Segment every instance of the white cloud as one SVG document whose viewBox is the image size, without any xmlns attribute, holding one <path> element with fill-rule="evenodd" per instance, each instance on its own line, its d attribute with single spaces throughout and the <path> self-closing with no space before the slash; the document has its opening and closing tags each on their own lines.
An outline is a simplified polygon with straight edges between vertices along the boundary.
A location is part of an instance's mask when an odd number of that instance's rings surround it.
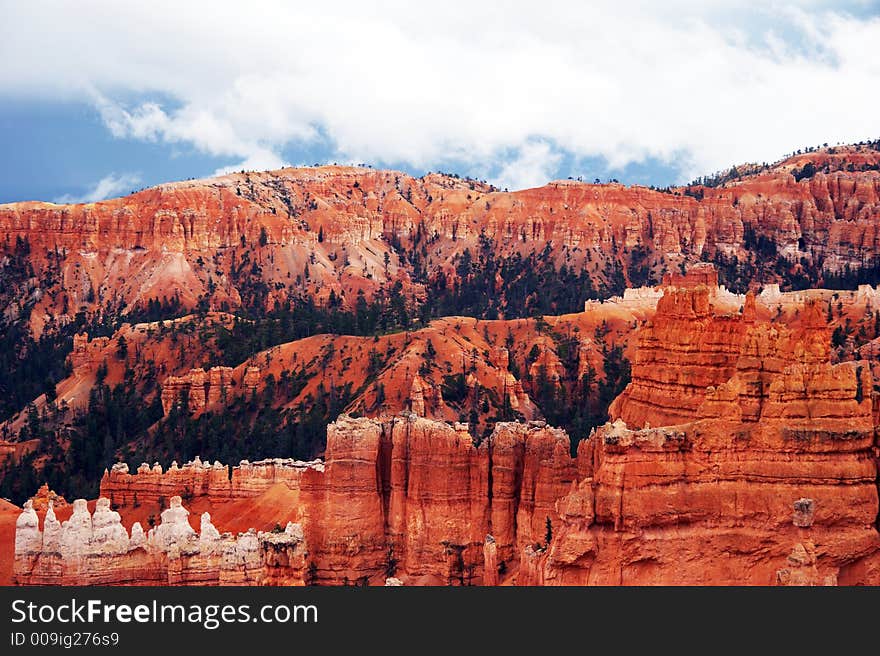
<svg viewBox="0 0 880 656">
<path fill-rule="evenodd" d="M 142 181 L 138 175 L 129 173 L 119 174 L 112 173 L 97 181 L 94 186 L 83 194 L 78 196 L 67 194 L 55 199 L 54 202 L 60 204 L 91 203 L 128 193 Z"/>
<path fill-rule="evenodd" d="M 13 3 L 0 26 L 0 95 L 93 102 L 109 128 L 116 136 L 192 146 L 208 154 L 241 160 L 232 169 L 281 165 L 284 145 L 313 145 L 324 134 L 335 147 L 330 159 L 395 162 L 435 169 L 452 163 L 511 187 L 541 183 L 565 153 L 573 159 L 602 155 L 615 168 L 654 157 L 679 167 L 683 179 L 747 160 L 771 160 L 792 149 L 817 143 L 859 140 L 880 133 L 876 112 L 880 95 L 880 63 L 874 43 L 880 42 L 880 19 L 867 16 L 864 2 L 791 1 L 766 3 L 673 1 L 524 2 L 480 3 L 450 0 L 442 6 L 401 2 L 257 3 L 159 1 L 138 5 L 95 0 L 73 3 Z"/>
<path fill-rule="evenodd" d="M 545 184 L 554 174 L 562 157 L 558 152 L 554 152 L 550 144 L 541 141 L 527 143 L 520 148 L 515 156 L 504 164 L 498 174 L 493 180 L 496 185 L 518 189 L 532 188 Z"/>
</svg>

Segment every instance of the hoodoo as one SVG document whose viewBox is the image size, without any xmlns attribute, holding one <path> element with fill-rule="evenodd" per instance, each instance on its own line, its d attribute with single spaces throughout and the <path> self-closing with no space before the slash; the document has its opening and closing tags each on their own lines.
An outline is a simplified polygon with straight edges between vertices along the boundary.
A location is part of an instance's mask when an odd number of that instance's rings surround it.
<svg viewBox="0 0 880 656">
<path fill-rule="evenodd" d="M 19 339 L 9 363 L 15 394 L 3 387 L 0 447 L 4 494 L 15 502 L 0 509 L 0 541 L 15 560 L 0 576 L 19 584 L 523 584 L 880 584 L 878 469 L 880 290 L 872 286 L 880 259 L 880 148 L 873 143 L 815 150 L 699 185 L 665 190 L 559 181 L 535 189 L 505 192 L 475 180 L 335 166 L 252 172 L 162 185 L 121 198 L 87 204 L 15 203 L 0 206 L 0 328 Z"/>
<path fill-rule="evenodd" d="M 512 577 L 517 584 L 880 584 L 880 550 L 873 376 L 867 362 L 831 362 L 830 335 L 817 302 L 806 300 L 793 327 L 761 319 L 756 298 L 749 293 L 735 309 L 705 269 L 692 276 L 668 280 L 653 318 L 639 329 L 631 383 L 611 405 L 611 420 L 579 443 L 576 458 L 569 455 L 570 436 L 541 422 L 499 423 L 487 438 L 475 441 L 466 424 L 451 425 L 409 413 L 380 419 L 342 417 L 330 426 L 323 462 L 267 461 L 228 468 L 198 461 L 166 470 L 145 465 L 134 474 L 117 465 L 101 481 L 101 499 L 91 517 L 81 500 L 60 528 L 49 506 L 41 533 L 36 511 L 28 505 L 17 524 L 15 574 L 17 583 L 304 582 L 339 584 L 396 578 L 406 583 L 494 584 Z M 177 495 L 218 505 L 259 498 L 278 485 L 295 493 L 294 520 L 283 533 L 252 532 L 221 536 L 205 514 L 197 533 Z M 158 526 L 143 538 L 140 524 L 128 535 L 109 503 L 126 506 L 136 498 L 143 504 L 171 498 Z"/>
</svg>

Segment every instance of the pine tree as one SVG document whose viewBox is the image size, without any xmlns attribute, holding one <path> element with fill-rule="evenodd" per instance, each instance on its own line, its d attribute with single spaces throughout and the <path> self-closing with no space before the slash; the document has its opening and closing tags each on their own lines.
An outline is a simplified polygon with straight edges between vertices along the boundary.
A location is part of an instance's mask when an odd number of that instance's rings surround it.
<svg viewBox="0 0 880 656">
<path fill-rule="evenodd" d="M 117 358 L 121 361 L 126 361 L 128 354 L 128 347 L 127 342 L 124 335 L 120 335 L 117 341 L 117 347 L 116 352 Z"/>
</svg>

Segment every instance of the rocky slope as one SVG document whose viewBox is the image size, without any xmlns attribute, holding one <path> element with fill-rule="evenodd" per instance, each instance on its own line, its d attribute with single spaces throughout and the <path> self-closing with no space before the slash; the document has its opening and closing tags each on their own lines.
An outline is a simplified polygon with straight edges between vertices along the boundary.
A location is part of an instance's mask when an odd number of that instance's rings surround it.
<svg viewBox="0 0 880 656">
<path fill-rule="evenodd" d="M 342 411 L 374 417 L 406 411 L 449 422 L 466 421 L 476 436 L 486 436 L 497 421 L 546 419 L 540 406 L 558 389 L 591 396 L 593 422 L 602 422 L 609 398 L 599 400 L 608 348 L 624 344 L 633 327 L 653 313 L 656 298 L 648 294 L 644 299 L 617 299 L 591 304 L 588 311 L 556 317 L 487 321 L 464 317 L 436 319 L 423 329 L 372 336 L 318 335 L 275 345 L 230 366 L 219 364 L 226 357 L 217 337 L 236 321 L 224 312 L 185 316 L 175 320 L 123 325 L 110 336 L 93 338 L 87 333 L 76 333 L 68 360 L 70 374 L 56 385 L 53 400 L 43 395 L 34 400 L 32 414 L 27 408 L 0 424 L 0 437 L 6 437 L 13 462 L 40 446 L 28 426 L 35 413 L 40 419 L 44 435 L 38 458 L 50 454 L 63 465 L 69 455 L 68 442 L 72 434 L 84 436 L 88 429 L 78 417 L 103 407 L 94 394 L 103 384 L 111 397 L 121 385 L 131 397 L 130 407 L 104 420 L 114 426 L 147 408 L 143 429 L 118 438 L 108 464 L 118 457 L 133 464 L 143 459 L 186 460 L 198 453 L 221 459 L 287 457 L 313 458 L 323 450 L 323 435 L 280 447 L 269 439 L 262 450 L 247 447 L 249 432 L 262 416 L 271 415 L 276 433 L 313 412 L 327 424 Z M 179 438 L 180 433 L 208 426 L 218 416 L 231 422 L 221 428 L 209 427 L 211 437 L 221 431 L 224 444 L 241 444 L 230 458 L 201 438 L 188 447 Z M 56 453 L 46 446 L 52 433 L 60 447 Z M 592 377 L 587 390 L 580 382 L 587 373 Z M 101 470 L 94 471 L 95 491 Z"/>
<path fill-rule="evenodd" d="M 653 317 L 639 329 L 632 383 L 611 406 L 612 421 L 596 429 L 571 457 L 566 432 L 538 423 L 499 423 L 485 440 L 474 439 L 466 424 L 450 424 L 409 414 L 380 418 L 342 418 L 329 427 L 326 456 L 321 463 L 270 461 L 228 468 L 198 462 L 168 470 L 145 466 L 133 475 L 120 465 L 105 475 L 89 534 L 81 502 L 77 521 L 60 526 L 70 545 L 60 550 L 54 545 L 59 528 L 45 519 L 40 533 L 38 512 L 27 507 L 19 520 L 14 579 L 19 583 L 92 582 L 232 582 L 381 583 L 391 575 L 408 584 L 493 584 L 512 581 L 522 585 L 645 584 L 880 584 L 880 534 L 878 528 L 877 392 L 870 363 L 858 360 L 838 361 L 823 307 L 834 296 L 765 294 L 736 296 L 715 285 L 713 271 L 700 268 L 687 277 L 669 277 Z M 156 511 L 172 495 L 183 495 L 193 507 L 209 507 L 219 530 L 244 531 L 236 504 L 251 503 L 261 531 L 219 538 L 229 558 L 213 561 L 191 526 L 169 516 L 187 546 L 175 550 L 160 540 L 166 519 L 141 542 L 143 530 L 127 533 L 109 507 L 113 502 L 125 517 Z M 286 543 L 267 561 L 266 523 L 273 515 Z M 863 315 L 876 290 L 863 289 L 847 301 Z M 144 557 L 158 574 L 140 577 Z M 118 541 L 102 538 L 108 525 Z M 171 515 L 185 517 L 175 500 Z"/>
<path fill-rule="evenodd" d="M 769 165 L 744 167 L 694 186 L 663 190 L 563 181 L 513 193 L 441 173 L 415 178 L 399 173 L 347 167 L 301 168 L 167 184 L 118 199 L 83 205 L 22 203 L 0 206 L 0 486 L 20 504 L 46 479 L 69 498 L 95 495 L 103 467 L 102 500 L 63 508 L 53 501 L 53 522 L 40 494 L 23 516 L 15 574 L 20 582 L 380 583 L 393 573 L 406 583 L 860 583 L 877 581 L 877 455 L 880 289 L 863 283 L 880 281 L 877 231 L 880 151 L 874 143 L 812 151 Z M 242 465 L 147 466 L 130 473 L 113 461 L 188 461 L 196 454 Z M 162 514 L 176 495 L 194 516 L 211 513 L 203 532 L 175 502 L 167 521 L 175 540 L 159 539 Z M 10 508 L 5 508 L 0 533 L 11 540 Z"/>
<path fill-rule="evenodd" d="M 482 240 L 491 240 L 494 255 L 547 252 L 555 264 L 586 271 L 599 283 L 611 284 L 615 268 L 632 287 L 693 260 L 735 257 L 744 262 L 764 257 L 768 266 L 755 269 L 760 278 L 772 278 L 778 255 L 820 277 L 822 272 L 875 265 L 880 243 L 875 223 L 880 189 L 880 153 L 871 145 L 832 148 L 796 156 L 715 187 L 698 186 L 662 192 L 644 188 L 562 181 L 519 192 L 499 191 L 478 182 L 435 174 L 416 179 L 401 173 L 342 167 L 288 169 L 161 185 L 126 197 L 91 204 L 66 206 L 34 202 L 0 205 L 0 245 L 10 255 L 24 239 L 34 275 L 24 278 L 11 296 L 7 315 L 15 316 L 25 304 L 33 305 L 29 323 L 38 334 L 48 322 L 68 322 L 78 310 L 122 309 L 176 295 L 184 307 L 232 308 L 255 300 L 267 307 L 293 293 L 327 299 L 331 292 L 352 308 L 358 289 L 370 294 L 399 280 L 405 293 L 420 297 L 426 281 L 442 274 L 450 287 L 460 275 L 455 266 L 466 247 L 476 253 Z"/>
</svg>

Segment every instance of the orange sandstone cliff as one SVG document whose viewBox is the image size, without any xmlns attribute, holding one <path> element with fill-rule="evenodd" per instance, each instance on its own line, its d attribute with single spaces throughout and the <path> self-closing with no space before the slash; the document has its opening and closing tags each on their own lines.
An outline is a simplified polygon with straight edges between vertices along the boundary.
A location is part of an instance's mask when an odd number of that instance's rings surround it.
<svg viewBox="0 0 880 656">
<path fill-rule="evenodd" d="M 523 545 L 544 539 L 546 523 L 557 519 L 554 503 L 576 477 L 566 433 L 540 424 L 499 424 L 489 438 L 476 447 L 466 425 L 451 426 L 409 414 L 383 420 L 342 418 L 329 427 L 325 462 L 267 461 L 228 468 L 198 461 L 164 471 L 144 464 L 135 475 L 117 465 L 102 479 L 101 500 L 90 517 L 84 501 L 74 503 L 74 514 L 62 525 L 48 510 L 40 531 L 39 517 L 31 504 L 22 514 L 17 525 L 15 579 L 19 584 L 121 583 L 272 583 L 279 579 L 334 584 L 381 581 L 394 575 L 406 581 L 440 584 L 482 582 L 484 574 L 484 545 L 489 534 L 498 544 L 498 559 L 492 567 L 514 565 Z M 206 499 L 222 510 L 224 502 L 258 497 L 279 484 L 291 491 L 293 522 L 281 533 L 254 531 L 220 537 L 207 515 L 198 532 L 189 524 L 180 496 L 194 502 Z M 133 524 L 129 535 L 114 507 L 130 508 L 161 503 L 168 499 L 172 506 L 161 513 L 161 523 L 146 533 L 140 523 Z M 266 562 L 267 539 L 295 563 L 269 577 Z"/>
<path fill-rule="evenodd" d="M 830 363 L 830 337 L 817 304 L 807 303 L 796 328 L 754 321 L 754 299 L 749 298 L 740 313 L 716 315 L 711 302 L 712 289 L 699 284 L 692 289 L 675 291 L 663 297 L 652 322 L 641 333 L 632 382 L 611 407 L 613 422 L 599 428 L 580 450 L 592 452 L 593 466 L 556 505 L 561 521 L 548 548 L 524 552 L 525 581 L 536 584 L 876 584 L 880 579 L 880 554 L 875 423 L 872 407 L 873 377 L 865 362 Z"/>
<path fill-rule="evenodd" d="M 880 151 L 858 144 L 798 155 L 717 186 L 697 186 L 663 192 L 646 188 L 559 181 L 534 189 L 506 193 L 480 182 L 432 173 L 418 179 L 398 172 L 346 167 L 324 167 L 232 174 L 216 178 L 166 184 L 121 198 L 81 205 L 28 202 L 0 205 L 0 248 L 12 249 L 18 239 L 27 240 L 34 276 L 11 302 L 7 314 L 14 317 L 18 308 L 35 301 L 29 322 L 37 334 L 50 322 L 66 323 L 81 309 L 91 312 L 109 308 L 125 310 L 176 294 L 184 307 L 235 308 L 247 301 L 251 281 L 267 285 L 266 308 L 292 292 L 325 299 L 332 293 L 352 308 L 358 290 L 370 295 L 382 286 L 400 282 L 403 290 L 416 296 L 425 293 L 424 282 L 410 260 L 397 254 L 422 249 L 426 273 L 433 279 L 442 273 L 453 284 L 457 257 L 488 237 L 499 255 L 549 251 L 556 262 L 587 271 L 597 282 L 607 277 L 606 265 L 620 265 L 626 281 L 643 262 L 657 276 L 682 264 L 720 256 L 747 261 L 761 238 L 794 266 L 803 261 L 821 273 L 866 266 L 880 257 L 880 237 L 874 220 L 880 210 Z M 808 163 L 816 168 L 814 175 L 794 177 Z"/>
<path fill-rule="evenodd" d="M 500 423 L 477 445 L 466 424 L 448 423 L 410 413 L 376 418 L 341 418 L 328 428 L 326 454 L 321 462 L 265 461 L 232 468 L 198 461 L 164 471 L 156 465 L 131 473 L 119 465 L 105 475 L 93 512 L 80 500 L 66 521 L 28 506 L 17 520 L 14 577 L 17 584 L 148 583 L 318 583 L 493 584 L 512 580 L 519 584 L 880 584 L 875 380 L 869 363 L 857 360 L 833 363 L 830 332 L 815 293 L 781 303 L 783 315 L 772 311 L 775 291 L 737 296 L 719 287 L 710 269 L 700 269 L 690 276 L 668 278 L 652 318 L 637 330 L 631 383 L 610 407 L 611 421 L 580 442 L 576 458 L 570 455 L 568 435 L 541 422 Z M 149 531 L 123 519 L 170 502 Z M 185 506 L 205 508 L 196 531 Z M 431 398 L 429 385 L 420 385 L 421 401 Z M 260 511 L 242 516 L 244 503 Z"/>
</svg>

